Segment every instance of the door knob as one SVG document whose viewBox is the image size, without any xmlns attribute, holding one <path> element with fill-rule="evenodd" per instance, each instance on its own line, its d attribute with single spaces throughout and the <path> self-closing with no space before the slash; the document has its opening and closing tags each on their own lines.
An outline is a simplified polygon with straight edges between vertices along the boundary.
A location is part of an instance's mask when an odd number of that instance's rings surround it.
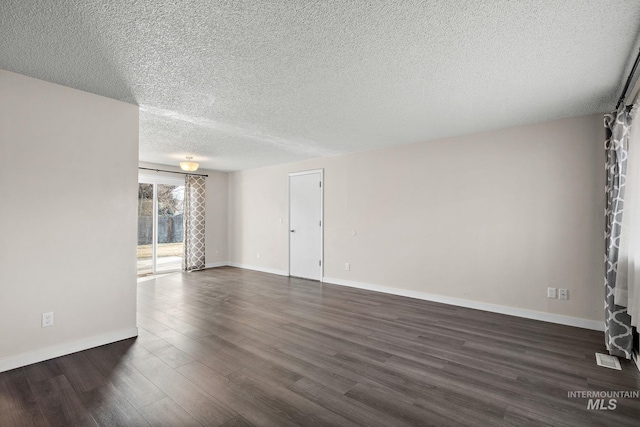
<svg viewBox="0 0 640 427">
<path fill-rule="evenodd" d="M 292 233 L 296 231 L 292 229 L 289 231 L 292 232 Z"/>
</svg>

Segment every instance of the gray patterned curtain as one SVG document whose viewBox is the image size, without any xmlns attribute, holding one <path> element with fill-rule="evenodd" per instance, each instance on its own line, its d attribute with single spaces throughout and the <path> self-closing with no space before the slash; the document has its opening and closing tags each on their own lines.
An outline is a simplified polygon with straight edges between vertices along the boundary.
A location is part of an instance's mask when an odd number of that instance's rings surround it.
<svg viewBox="0 0 640 427">
<path fill-rule="evenodd" d="M 621 357 L 631 358 L 633 343 L 631 320 L 626 308 L 616 303 L 615 298 L 615 289 L 624 202 L 627 167 L 628 149 L 628 142 L 631 123 L 631 112 L 627 110 L 623 104 L 619 110 L 613 113 L 605 115 L 604 121 L 606 132 L 605 148 L 606 154 L 606 220 L 605 239 L 606 243 L 605 252 L 605 344 L 610 354 Z"/>
<path fill-rule="evenodd" d="M 185 271 L 191 271 L 205 268 L 205 177 L 201 176 L 186 175 L 185 184 L 184 207 L 184 231 L 185 235 L 184 244 L 184 253 L 182 269 Z"/>
</svg>

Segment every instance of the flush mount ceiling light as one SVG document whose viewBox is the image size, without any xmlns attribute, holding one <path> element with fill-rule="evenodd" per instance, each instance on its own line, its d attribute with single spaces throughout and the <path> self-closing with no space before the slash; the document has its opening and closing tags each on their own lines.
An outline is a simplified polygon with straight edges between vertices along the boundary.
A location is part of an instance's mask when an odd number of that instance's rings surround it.
<svg viewBox="0 0 640 427">
<path fill-rule="evenodd" d="M 198 169 L 199 165 L 198 163 L 190 161 L 194 158 L 190 156 L 186 156 L 187 161 L 181 162 L 180 161 L 180 166 L 182 170 L 190 172 L 196 171 Z"/>
</svg>

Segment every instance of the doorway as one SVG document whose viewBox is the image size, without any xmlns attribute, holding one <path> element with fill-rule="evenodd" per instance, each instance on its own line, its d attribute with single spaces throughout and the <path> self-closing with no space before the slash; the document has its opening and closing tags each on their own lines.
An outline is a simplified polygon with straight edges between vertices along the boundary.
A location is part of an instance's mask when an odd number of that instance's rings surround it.
<svg viewBox="0 0 640 427">
<path fill-rule="evenodd" d="M 138 276 L 177 271 L 181 270 L 184 250 L 183 208 L 184 204 L 184 180 L 165 177 L 140 175 L 138 193 L 138 229 L 137 268 Z"/>
<path fill-rule="evenodd" d="M 289 275 L 297 277 L 321 281 L 323 273 L 323 170 L 313 170 L 289 174 Z"/>
</svg>

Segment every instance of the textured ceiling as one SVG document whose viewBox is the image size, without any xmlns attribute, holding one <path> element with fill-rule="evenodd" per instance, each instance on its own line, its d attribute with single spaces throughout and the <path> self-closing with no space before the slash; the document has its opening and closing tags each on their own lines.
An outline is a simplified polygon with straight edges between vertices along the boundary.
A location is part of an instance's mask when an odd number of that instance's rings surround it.
<svg viewBox="0 0 640 427">
<path fill-rule="evenodd" d="M 609 110 L 613 109 L 634 55 L 640 23 L 640 1 L 569 0 L 509 1 L 504 0 L 364 1 L 256 1 L 2 0 L 0 4 L 0 68 L 140 105 L 140 160 L 174 165 L 189 154 L 208 169 L 235 170 L 427 140 Z"/>
</svg>

